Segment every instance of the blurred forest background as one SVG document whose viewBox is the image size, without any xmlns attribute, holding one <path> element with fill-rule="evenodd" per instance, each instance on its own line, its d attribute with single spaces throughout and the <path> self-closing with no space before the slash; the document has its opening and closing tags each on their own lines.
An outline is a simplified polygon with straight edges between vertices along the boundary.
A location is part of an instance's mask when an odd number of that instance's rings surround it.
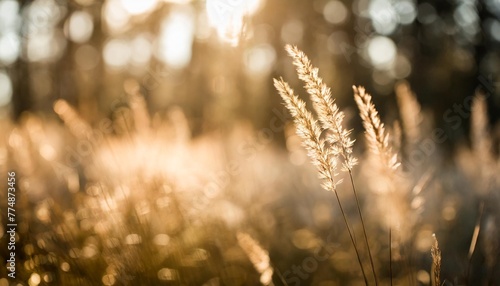
<svg viewBox="0 0 500 286">
<path fill-rule="evenodd" d="M 469 146 L 470 106 L 463 110 L 459 105 L 469 105 L 476 90 L 485 93 L 492 140 L 500 138 L 497 122 L 500 117 L 500 0 L 395 1 L 387 0 L 102 0 L 0 0 L 0 162 L 2 183 L 8 170 L 17 170 L 19 192 L 19 282 L 28 285 L 246 285 L 269 284 L 261 270 L 255 270 L 237 244 L 236 232 L 248 232 L 268 250 L 275 270 L 271 275 L 276 285 L 355 285 L 362 283 L 332 195 L 322 190 L 271 80 L 282 76 L 300 93 L 304 93 L 284 45 L 295 44 L 308 55 L 332 91 L 358 141 L 362 142 L 362 128 L 352 96 L 352 84 L 366 86 L 389 129 L 405 109 L 398 109 L 395 85 L 408 83 L 415 94 L 422 117 L 418 124 L 422 134 L 436 127 L 443 129 L 447 138 L 411 170 L 415 187 L 425 182 L 428 206 L 422 211 L 418 202 L 409 209 L 420 209 L 411 230 L 413 238 L 400 235 L 401 254 L 394 254 L 394 279 L 401 285 L 429 285 L 431 233 L 437 233 L 443 248 L 443 276 L 454 285 L 465 285 L 467 278 L 483 285 L 499 285 L 497 257 L 489 258 L 487 253 L 498 253 L 499 245 L 480 241 L 483 251 L 467 266 L 467 253 L 477 219 L 490 233 L 490 238 L 499 233 L 497 196 L 482 210 L 488 191 L 472 191 L 484 175 L 477 172 L 482 163 L 465 150 Z M 305 278 L 289 270 L 325 245 L 336 250 L 327 263 L 320 263 Z M 381 253 L 377 260 L 383 283 L 389 282 L 386 228 L 370 227 L 376 250 Z M 365 210 L 375 226 L 380 205 L 366 203 Z M 7 236 L 3 235 L 1 254 L 5 257 Z M 491 146 L 491 157 L 498 156 L 498 144 Z M 484 187 L 499 192 L 498 182 Z M 366 170 L 362 167 L 358 179 L 363 181 Z M 365 147 L 357 142 L 356 155 Z M 5 279 L 0 279 L 0 285 L 13 285 Z M 498 162 L 490 177 L 495 178 Z M 374 195 L 364 194 L 367 201 Z"/>
<path fill-rule="evenodd" d="M 96 116 L 95 110 L 106 112 L 112 100 L 120 97 L 124 80 L 133 78 L 138 82 L 151 110 L 160 110 L 173 105 L 181 106 L 199 130 L 238 118 L 250 119 L 258 128 L 269 121 L 271 108 L 280 105 L 271 84 L 271 77 L 290 71 L 282 46 L 287 43 L 297 45 L 318 62 L 323 76 L 332 86 L 341 103 L 351 103 L 347 100 L 351 84 L 361 84 L 381 97 L 393 94 L 394 81 L 408 79 L 423 105 L 431 107 L 436 116 L 480 87 L 496 95 L 490 99 L 490 111 L 498 111 L 500 105 L 497 90 L 499 79 L 500 7 L 497 1 L 358 1 L 350 2 L 318 0 L 314 1 L 269 1 L 259 0 L 237 1 L 156 1 L 121 1 L 61 1 L 2 1 L 0 56 L 2 89 L 0 95 L 4 117 L 8 113 L 16 119 L 25 111 L 50 113 L 54 100 L 63 98 L 76 105 L 84 117 L 90 119 Z M 390 96 L 382 100 L 389 105 Z M 497 112 L 489 112 L 496 118 Z"/>
</svg>

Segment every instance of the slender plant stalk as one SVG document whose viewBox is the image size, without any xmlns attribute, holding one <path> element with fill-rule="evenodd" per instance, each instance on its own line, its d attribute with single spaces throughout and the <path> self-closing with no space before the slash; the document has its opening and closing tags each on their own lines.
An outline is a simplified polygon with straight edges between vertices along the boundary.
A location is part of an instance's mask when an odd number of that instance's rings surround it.
<svg viewBox="0 0 500 286">
<path fill-rule="evenodd" d="M 441 284 L 440 274 L 441 272 L 441 251 L 439 247 L 438 241 L 435 234 L 433 234 L 434 242 L 431 248 L 431 255 L 433 260 L 432 269 L 432 285 L 435 286 L 440 286 Z"/>
<path fill-rule="evenodd" d="M 480 206 L 479 207 L 479 213 L 476 222 L 468 253 L 468 263 L 466 273 L 466 281 L 467 285 L 470 277 L 470 271 L 472 264 L 472 257 L 474 253 L 478 238 L 480 230 L 484 207 L 484 202 L 481 202 Z"/>
<path fill-rule="evenodd" d="M 237 232 L 237 240 L 239 245 L 246 254 L 256 270 L 260 275 L 260 281 L 262 285 L 269 286 L 274 286 L 272 279 L 272 277 L 274 270 L 270 262 L 269 252 L 263 248 L 259 243 L 248 234 L 241 232 Z"/>
<path fill-rule="evenodd" d="M 355 250 L 357 256 L 358 262 L 360 266 L 366 286 L 367 285 L 369 285 L 367 277 L 363 267 L 358 248 L 356 244 L 354 234 L 347 220 L 347 218 L 344 210 L 337 192 L 338 191 L 334 190 L 334 193 L 336 197 L 339 207 L 341 211 L 344 222 L 349 233 L 350 238 Z"/>
<path fill-rule="evenodd" d="M 282 282 L 284 286 L 288 286 L 288 284 L 283 276 L 283 275 L 279 269 L 273 266 L 276 271 L 276 273 L 278 276 L 281 282 Z"/>
<path fill-rule="evenodd" d="M 365 242 L 368 252 L 371 266 L 375 281 L 375 285 L 378 285 L 378 281 L 376 273 L 373 259 L 372 254 L 369 243 L 363 217 L 361 210 L 359 201 L 352 174 L 352 172 L 349 168 L 349 175 L 352 187 L 353 192 L 355 197 L 356 203 L 357 208 L 361 223 L 362 224 L 363 234 Z"/>
<path fill-rule="evenodd" d="M 393 284 L 393 277 L 392 260 L 392 227 L 390 227 L 389 230 L 389 262 L 390 280 L 390 285 L 392 286 Z"/>
<path fill-rule="evenodd" d="M 317 167 L 320 178 L 323 182 L 322 186 L 325 190 L 334 192 L 345 224 L 355 251 L 366 285 L 368 285 L 368 280 L 362 264 L 361 257 L 355 239 L 354 234 L 348 222 L 346 214 L 337 191 L 337 186 L 340 181 L 335 181 L 336 171 L 336 160 L 330 156 L 330 151 L 326 149 L 325 142 L 321 137 L 321 128 L 310 112 L 305 107 L 305 102 L 298 98 L 294 93 L 290 86 L 282 79 L 275 79 L 274 84 L 284 101 L 287 108 L 293 116 L 295 124 L 297 128 L 297 134 L 301 137 L 311 159 L 314 165 Z"/>
<path fill-rule="evenodd" d="M 319 74 L 319 69 L 313 66 L 306 55 L 296 47 L 287 44 L 286 49 L 292 58 L 299 77 L 305 84 L 305 88 L 310 97 L 317 114 L 322 127 L 329 132 L 326 137 L 330 145 L 330 149 L 331 155 L 337 158 L 343 157 L 343 170 L 348 171 L 356 200 L 357 207 L 362 225 L 365 241 L 369 254 L 372 271 L 375 279 L 375 284 L 378 285 L 378 282 L 372 256 L 368 242 L 365 225 L 361 212 L 359 201 L 352 177 L 352 168 L 357 164 L 357 160 L 352 153 L 352 148 L 354 140 L 350 139 L 351 130 L 346 130 L 342 125 L 344 116 L 343 112 L 339 109 L 332 96 L 331 90 L 323 81 Z"/>
<path fill-rule="evenodd" d="M 352 130 L 346 130 L 342 125 L 344 117 L 344 113 L 339 109 L 332 96 L 331 90 L 323 81 L 319 74 L 319 69 L 313 66 L 307 56 L 295 46 L 287 45 L 285 49 L 293 60 L 298 76 L 305 83 L 304 87 L 310 96 L 314 108 L 318 114 L 318 118 L 322 128 L 327 131 L 326 140 L 329 144 L 328 155 L 334 158 L 342 158 L 343 164 L 343 171 L 349 172 L 353 192 L 356 199 L 356 203 L 362 226 L 364 238 L 369 255 L 372 270 L 376 285 L 378 285 L 378 281 L 370 248 L 368 241 L 366 229 L 353 179 L 352 172 L 353 167 L 357 164 L 357 160 L 353 155 L 352 148 L 354 141 L 350 137 Z M 354 240 L 353 245 L 356 247 Z"/>
<path fill-rule="evenodd" d="M 363 87 L 357 87 L 353 86 L 354 96 L 356 103 L 358 106 L 365 130 L 366 141 L 370 152 L 380 163 L 383 168 L 384 172 L 391 180 L 396 178 L 396 175 L 400 167 L 400 163 L 396 153 L 392 151 L 390 144 L 389 136 L 386 132 L 384 126 L 372 101 L 372 97 L 367 93 Z M 373 260 L 366 233 L 366 229 L 364 225 L 364 221 L 362 216 L 351 171 L 349 171 L 354 194 L 356 198 L 359 214 L 363 228 L 365 239 L 370 256 L 370 262 L 372 263 L 372 267 L 374 270 Z M 374 271 L 375 280 L 377 284 L 377 279 Z M 393 191 L 391 188 L 391 194 Z"/>
</svg>

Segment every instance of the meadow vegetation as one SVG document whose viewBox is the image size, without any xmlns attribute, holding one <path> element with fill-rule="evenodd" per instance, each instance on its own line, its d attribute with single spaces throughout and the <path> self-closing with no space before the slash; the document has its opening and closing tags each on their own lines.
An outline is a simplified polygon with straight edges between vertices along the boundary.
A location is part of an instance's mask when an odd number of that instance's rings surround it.
<svg viewBox="0 0 500 286">
<path fill-rule="evenodd" d="M 15 282 L 0 278 L 0 285 L 303 285 L 499 285 L 500 213 L 500 159 L 497 142 L 488 121 L 486 93 L 471 94 L 471 106 L 463 109 L 467 116 L 458 114 L 460 122 L 471 121 L 470 142 L 459 142 L 448 158 L 443 151 L 446 135 L 444 129 L 433 128 L 433 120 L 420 105 L 417 96 L 406 81 L 394 86 L 399 109 L 390 121 L 381 117 L 370 93 L 362 87 L 353 86 L 353 98 L 364 130 L 349 128 L 358 122 L 336 103 L 335 95 L 305 54 L 296 47 L 286 46 L 300 80 L 310 98 L 303 98 L 281 77 L 273 82 L 293 120 L 284 123 L 284 148 L 245 122 L 237 122 L 227 129 L 192 135 L 190 121 L 179 108 L 171 108 L 165 112 L 150 114 L 137 82 L 131 81 L 126 104 L 118 105 L 94 122 L 85 121 L 73 106 L 61 99 L 54 103 L 55 116 L 26 113 L 19 122 L 1 121 L 0 148 L 0 179 L 12 169 L 17 173 L 19 232 L 17 238 L 19 265 Z M 5 234 L 6 216 L 2 211 L 1 246 L 9 239 Z M 3 191 L 0 200 L 3 208 L 7 199 Z M 6 277 L 6 268 L 1 267 L 0 276 Z M 3 246 L 0 252 L 3 258 L 8 254 Z"/>
</svg>

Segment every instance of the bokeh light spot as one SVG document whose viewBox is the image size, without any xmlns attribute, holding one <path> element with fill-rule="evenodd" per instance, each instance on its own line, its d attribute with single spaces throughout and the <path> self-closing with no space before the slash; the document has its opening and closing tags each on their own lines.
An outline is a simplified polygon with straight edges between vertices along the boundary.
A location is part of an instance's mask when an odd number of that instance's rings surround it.
<svg viewBox="0 0 500 286">
<path fill-rule="evenodd" d="M 159 270 L 157 274 L 159 280 L 170 281 L 172 281 L 178 279 L 178 273 L 176 270 L 167 268 L 163 268 Z"/>
<path fill-rule="evenodd" d="M 131 50 L 130 46 L 128 42 L 122 39 L 112 39 L 106 43 L 103 50 L 103 54 L 104 60 L 109 67 L 118 68 L 122 68 L 126 66 L 131 56 Z"/>
<path fill-rule="evenodd" d="M 0 34 L 0 62 L 6 65 L 10 65 L 16 61 L 19 55 L 20 51 L 20 39 L 18 35 L 13 31 L 7 31 Z"/>
<path fill-rule="evenodd" d="M 125 237 L 125 243 L 131 245 L 140 244 L 142 241 L 142 239 L 140 235 L 136 234 L 130 234 Z"/>
<path fill-rule="evenodd" d="M 160 246 L 164 246 L 168 245 L 169 241 L 170 241 L 170 237 L 168 235 L 164 234 L 158 234 L 154 237 L 153 241 L 156 245 Z"/>
<path fill-rule="evenodd" d="M 304 28 L 302 22 L 296 19 L 292 19 L 294 20 L 287 21 L 282 27 L 281 32 L 281 38 L 284 43 L 297 44 L 301 42 L 303 35 Z"/>
<path fill-rule="evenodd" d="M 329 1 L 324 7 L 323 11 L 323 15 L 326 21 L 333 24 L 341 24 L 347 20 L 348 16 L 348 11 L 344 4 L 342 2 L 334 0 L 335 1 Z"/>
<path fill-rule="evenodd" d="M 395 10 L 398 16 L 398 19 L 401 24 L 411 24 L 415 19 L 417 15 L 417 13 L 415 5 L 412 1 L 399 1 L 395 3 L 394 4 Z"/>
<path fill-rule="evenodd" d="M 146 35 L 139 35 L 132 40 L 132 54 L 131 63 L 135 66 L 142 66 L 147 64 L 150 60 L 152 53 L 152 45 L 150 41 Z"/>
<path fill-rule="evenodd" d="M 453 15 L 454 18 L 457 25 L 465 27 L 473 24 L 478 22 L 479 17 L 476 9 L 473 5 L 464 3 L 457 7 Z"/>
<path fill-rule="evenodd" d="M 393 41 L 389 38 L 381 36 L 378 36 L 371 38 L 368 44 L 368 53 L 370 60 L 374 67 L 378 69 L 385 69 L 389 68 L 395 59 L 397 51 L 396 46 Z"/>
<path fill-rule="evenodd" d="M 114 276 L 109 274 L 102 276 L 102 283 L 105 285 L 110 286 L 115 284 L 116 280 Z"/>
<path fill-rule="evenodd" d="M 118 33 L 124 31 L 128 24 L 131 16 L 127 12 L 117 0 L 109 0 L 104 3 L 103 9 L 103 16 L 106 23 L 111 33 Z"/>
<path fill-rule="evenodd" d="M 206 9 L 208 18 L 210 25 L 216 29 L 219 38 L 233 45 L 237 45 L 238 42 L 244 31 L 244 18 L 253 14 L 260 8 L 261 0 L 233 0 L 229 1 L 221 0 L 206 0 Z"/>
<path fill-rule="evenodd" d="M 41 277 L 40 276 L 38 273 L 32 273 L 30 277 L 28 282 L 30 286 L 34 286 L 39 285 L 41 281 Z"/>
<path fill-rule="evenodd" d="M 69 37 L 71 40 L 77 43 L 83 43 L 89 40 L 92 35 L 93 29 L 94 28 L 92 16 L 88 13 L 84 11 L 75 11 L 69 19 L 68 26 L 67 26 Z"/>
<path fill-rule="evenodd" d="M 187 7 L 182 6 L 177 9 L 166 18 L 162 24 L 161 31 L 157 48 L 157 55 L 161 60 L 173 68 L 180 69 L 186 67 L 191 60 L 192 52 L 192 46 L 194 35 L 194 27 L 192 11 Z"/>
<path fill-rule="evenodd" d="M 494 19 L 487 19 L 485 22 L 485 26 L 487 31 L 492 39 L 498 42 L 500 42 L 500 23 L 498 20 Z"/>
<path fill-rule="evenodd" d="M 417 273 L 417 280 L 425 285 L 428 285 L 430 282 L 430 276 L 428 272 L 424 270 L 419 270 Z"/>
<path fill-rule="evenodd" d="M 66 46 L 66 40 L 64 36 L 61 31 L 53 29 L 46 32 L 33 33 L 30 37 L 30 41 L 28 41 L 27 48 L 27 55 L 29 60 L 35 62 L 51 62 L 57 60 L 62 54 Z"/>
<path fill-rule="evenodd" d="M 65 262 L 62 262 L 60 266 L 61 270 L 65 271 L 63 272 L 67 272 L 70 270 L 70 266 L 69 263 Z"/>
<path fill-rule="evenodd" d="M 273 47 L 267 44 L 262 44 L 264 45 L 259 45 L 250 49 L 246 51 L 245 60 L 245 66 L 248 73 L 254 75 L 265 75 L 269 74 L 274 64 L 276 57 L 276 53 Z"/>
<path fill-rule="evenodd" d="M 13 91 L 13 89 L 11 81 L 9 77 L 5 72 L 1 71 L 0 72 L 0 107 L 4 106 L 10 103 L 12 97 Z"/>
<path fill-rule="evenodd" d="M 122 3 L 123 7 L 129 14 L 134 15 L 142 14 L 150 11 L 154 9 L 157 4 L 157 0 L 139 0 L 141 1 L 135 0 L 121 0 L 121 5 Z"/>
<path fill-rule="evenodd" d="M 0 27 L 3 29 L 15 28 L 18 17 L 19 8 L 19 4 L 18 1 L 10 0 L 5 0 L 0 2 Z"/>
<path fill-rule="evenodd" d="M 396 12 L 392 3 L 386 0 L 375 0 L 370 3 L 369 10 L 369 14 L 372 20 L 373 27 L 379 34 L 388 35 L 394 32 L 397 26 L 397 16 Z"/>
</svg>

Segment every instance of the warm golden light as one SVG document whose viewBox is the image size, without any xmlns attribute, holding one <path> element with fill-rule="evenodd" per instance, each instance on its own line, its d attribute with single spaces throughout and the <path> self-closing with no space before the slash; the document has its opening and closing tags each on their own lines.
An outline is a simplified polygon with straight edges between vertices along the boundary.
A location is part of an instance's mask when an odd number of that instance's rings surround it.
<svg viewBox="0 0 500 286">
<path fill-rule="evenodd" d="M 237 45 L 241 37 L 245 31 L 246 18 L 254 14 L 261 6 L 261 0 L 251 0 L 247 1 L 241 0 L 207 0 L 206 5 L 206 9 L 210 25 L 215 28 L 219 38 L 233 45 Z"/>
<path fill-rule="evenodd" d="M 157 45 L 157 56 L 165 63 L 174 68 L 178 69 L 183 68 L 188 65 L 191 60 L 192 52 L 192 47 L 194 36 L 194 26 L 193 11 L 187 6 L 179 6 L 162 22 L 161 33 Z"/>
<path fill-rule="evenodd" d="M 121 4 L 129 14 L 134 15 L 142 14 L 150 11 L 154 9 L 157 4 L 157 0 L 143 0 L 139 1 L 135 0 L 120 0 Z"/>
</svg>

